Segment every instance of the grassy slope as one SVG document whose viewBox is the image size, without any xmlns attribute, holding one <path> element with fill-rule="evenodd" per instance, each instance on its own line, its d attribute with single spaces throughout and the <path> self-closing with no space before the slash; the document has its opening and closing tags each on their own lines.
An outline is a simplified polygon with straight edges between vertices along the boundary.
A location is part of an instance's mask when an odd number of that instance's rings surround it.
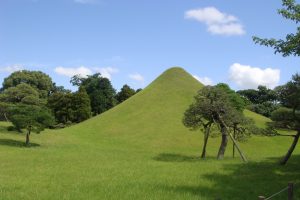
<svg viewBox="0 0 300 200">
<path fill-rule="evenodd" d="M 32 136 L 32 142 L 40 146 L 29 148 L 21 148 L 19 141 L 24 141 L 24 135 L 8 133 L 3 127 L 0 134 L 0 199 L 213 199 L 218 196 L 224 199 L 255 199 L 260 194 L 269 194 L 278 190 L 291 180 L 300 180 L 299 168 L 300 152 L 298 147 L 296 154 L 287 167 L 279 167 L 274 163 L 278 157 L 284 154 L 290 143 L 290 139 L 280 138 L 253 137 L 246 143 L 240 144 L 251 162 L 245 166 L 238 158 L 234 159 L 230 158 L 230 148 L 227 149 L 227 158 L 223 161 L 214 160 L 221 138 L 209 139 L 208 160 L 199 160 L 202 142 L 202 134 L 198 132 L 192 132 L 183 127 L 181 123 L 182 114 L 190 103 L 197 90 L 203 87 L 199 83 L 183 70 L 179 68 L 172 68 L 163 74 L 144 90 L 120 105 L 105 113 L 70 128 L 56 131 L 47 131 L 41 134 Z M 256 119 L 259 126 L 263 126 L 267 119 L 246 110 L 246 115 Z M 1 127 L 7 126 L 4 122 Z"/>
</svg>

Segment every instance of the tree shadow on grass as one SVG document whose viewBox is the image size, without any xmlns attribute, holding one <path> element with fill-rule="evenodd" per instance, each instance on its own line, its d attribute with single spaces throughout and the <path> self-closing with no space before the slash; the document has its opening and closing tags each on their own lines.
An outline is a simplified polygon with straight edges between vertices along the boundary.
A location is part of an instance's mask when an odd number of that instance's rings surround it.
<svg viewBox="0 0 300 200">
<path fill-rule="evenodd" d="M 29 146 L 26 146 L 24 142 L 23 141 L 19 141 L 11 139 L 0 139 L 0 145 L 8 146 L 17 147 L 37 147 L 41 145 L 34 143 L 30 143 Z"/>
<path fill-rule="evenodd" d="M 289 181 L 296 183 L 295 188 L 294 200 L 300 200 L 300 155 L 294 155 L 286 166 L 278 166 L 278 158 L 271 158 L 262 162 L 252 162 L 245 164 L 224 164 L 224 168 L 221 173 L 217 171 L 213 173 L 201 175 L 199 177 L 199 184 L 190 185 L 163 186 L 164 190 L 171 190 L 172 192 L 185 194 L 188 193 L 196 196 L 200 198 L 227 200 L 237 200 L 258 199 L 258 196 L 262 195 L 268 197 L 286 187 Z M 271 200 L 287 199 L 287 191 L 285 191 Z M 201 179 L 205 179 L 211 182 L 212 184 L 208 186 L 200 184 L 202 182 Z"/>
<path fill-rule="evenodd" d="M 161 153 L 154 157 L 153 159 L 157 161 L 172 162 L 197 162 L 203 160 L 200 156 L 189 156 L 180 154 L 168 153 Z"/>
</svg>

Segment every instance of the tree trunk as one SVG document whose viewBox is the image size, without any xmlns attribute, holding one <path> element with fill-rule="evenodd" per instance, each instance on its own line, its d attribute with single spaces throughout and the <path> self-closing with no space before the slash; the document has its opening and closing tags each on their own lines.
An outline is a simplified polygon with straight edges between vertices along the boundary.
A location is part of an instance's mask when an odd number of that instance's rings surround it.
<svg viewBox="0 0 300 200">
<path fill-rule="evenodd" d="M 31 127 L 29 127 L 27 132 L 26 135 L 26 140 L 25 145 L 28 146 L 29 146 L 30 142 L 30 139 Z"/>
<path fill-rule="evenodd" d="M 232 130 L 234 130 L 233 135 L 233 139 L 236 140 L 236 128 L 234 125 L 234 129 Z M 232 151 L 233 155 L 232 153 L 233 159 L 235 156 L 235 145 L 233 142 L 233 153 Z"/>
<path fill-rule="evenodd" d="M 210 126 L 205 126 L 204 141 L 204 143 L 202 153 L 201 158 L 205 158 L 206 156 L 206 148 L 210 132 Z"/>
<path fill-rule="evenodd" d="M 247 159 L 246 158 L 239 147 L 235 140 L 231 134 L 230 132 L 229 135 L 231 139 L 238 151 L 241 157 L 244 162 L 247 162 Z"/>
<path fill-rule="evenodd" d="M 220 124 L 221 128 L 222 139 L 218 154 L 217 159 L 223 159 L 224 157 L 225 152 L 227 145 L 228 140 L 227 135 L 227 130 L 226 126 L 222 123 Z"/>
<path fill-rule="evenodd" d="M 300 130 L 298 130 L 296 136 L 295 134 L 293 142 L 289 149 L 287 153 L 281 160 L 279 163 L 281 165 L 285 165 L 289 159 L 293 152 L 298 142 L 300 135 Z"/>
</svg>

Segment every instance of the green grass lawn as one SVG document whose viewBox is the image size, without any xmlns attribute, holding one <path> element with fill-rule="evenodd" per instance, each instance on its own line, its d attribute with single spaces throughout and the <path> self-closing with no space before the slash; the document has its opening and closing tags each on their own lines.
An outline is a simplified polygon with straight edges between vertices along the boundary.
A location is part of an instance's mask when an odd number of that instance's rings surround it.
<svg viewBox="0 0 300 200">
<path fill-rule="evenodd" d="M 203 133 L 190 131 L 183 126 L 181 122 L 183 112 L 192 101 L 197 90 L 203 86 L 180 68 L 173 68 L 163 74 L 145 89 L 120 105 L 101 115 L 69 128 L 58 130 L 47 130 L 40 134 L 32 134 L 31 141 L 33 146 L 29 148 L 22 146 L 26 135 L 5 131 L 9 123 L 0 122 L 0 200 L 18 199 L 30 200 L 39 199 L 160 199 L 239 199 L 256 199 L 260 195 L 269 195 L 278 191 L 287 185 L 289 181 L 300 181 L 300 150 L 298 146 L 287 166 L 280 166 L 276 163 L 280 157 L 285 154 L 291 142 L 291 138 L 253 136 L 246 142 L 240 144 L 249 161 L 246 165 L 237 157 L 231 159 L 231 142 L 228 146 L 225 160 L 215 160 L 221 138 L 210 138 L 208 142 L 208 158 L 204 160 L 200 159 L 203 137 Z M 255 119 L 259 126 L 263 126 L 268 119 L 246 110 L 246 115 Z M 297 199 L 300 199 L 300 182 L 296 190 Z M 285 194 L 273 199 L 285 199 Z"/>
</svg>

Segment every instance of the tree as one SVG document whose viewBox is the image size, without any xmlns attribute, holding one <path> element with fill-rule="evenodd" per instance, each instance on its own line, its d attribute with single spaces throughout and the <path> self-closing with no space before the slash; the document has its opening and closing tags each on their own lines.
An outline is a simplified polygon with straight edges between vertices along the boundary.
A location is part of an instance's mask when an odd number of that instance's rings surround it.
<svg viewBox="0 0 300 200">
<path fill-rule="evenodd" d="M 52 115 L 50 113 L 45 107 L 41 107 L 34 105 L 29 105 L 20 104 L 10 107 L 10 119 L 12 123 L 17 129 L 17 130 L 21 131 L 21 129 L 25 129 L 27 130 L 25 143 L 28 147 L 30 143 L 30 136 L 31 132 L 35 132 L 37 133 L 41 132 L 45 128 L 50 126 L 54 123 L 54 119 Z"/>
<path fill-rule="evenodd" d="M 228 85 L 224 83 L 220 83 L 215 86 L 215 87 L 219 88 L 224 91 L 227 95 L 233 107 L 237 110 L 241 112 L 245 109 L 246 104 L 243 98 L 228 86 Z"/>
<path fill-rule="evenodd" d="M 117 99 L 118 103 L 121 103 L 126 100 L 132 96 L 136 93 L 136 91 L 126 84 L 121 88 L 120 92 L 118 92 L 116 96 L 116 101 Z"/>
<path fill-rule="evenodd" d="M 205 158 L 206 156 L 206 149 L 208 141 L 210 134 L 211 127 L 213 123 L 214 122 L 212 117 L 206 109 L 208 108 L 208 105 L 206 105 L 207 101 L 203 102 L 201 102 L 195 101 L 194 103 L 190 105 L 188 109 L 185 111 L 183 119 L 183 124 L 187 127 L 193 130 L 203 129 L 204 137 L 204 142 L 202 150 L 201 158 Z"/>
<path fill-rule="evenodd" d="M 285 156 L 281 159 L 280 164 L 285 165 L 291 156 L 298 142 L 300 135 L 300 75 L 298 73 L 292 77 L 292 80 L 287 83 L 279 88 L 278 87 L 279 98 L 283 108 L 280 108 L 273 112 L 271 118 L 274 122 L 270 124 L 274 126 L 274 127 L 285 128 L 296 131 L 296 134 L 286 135 L 280 135 L 283 136 L 290 136 L 294 138 L 294 139 L 288 151 Z"/>
<path fill-rule="evenodd" d="M 53 83 L 51 78 L 46 74 L 42 72 L 38 71 L 33 71 L 24 70 L 20 71 L 14 72 L 11 75 L 4 79 L 3 84 L 2 91 L 11 87 L 15 87 L 21 83 L 25 83 L 29 85 L 38 91 L 41 98 L 47 98 L 50 94 L 53 89 Z"/>
<path fill-rule="evenodd" d="M 238 94 L 247 99 L 251 103 L 246 107 L 250 110 L 259 114 L 263 115 L 267 117 L 270 117 L 272 112 L 278 108 L 278 101 L 277 103 L 278 98 L 276 93 L 277 92 L 264 86 L 260 85 L 261 86 L 258 86 L 257 90 L 251 89 L 237 91 Z"/>
<path fill-rule="evenodd" d="M 78 92 L 74 93 L 73 96 L 73 101 L 72 101 L 74 113 L 74 117 L 76 122 L 80 122 L 90 118 L 91 114 L 91 110 L 90 101 L 89 97 L 86 91 L 83 87 L 79 87 L 79 88 Z"/>
<path fill-rule="evenodd" d="M 115 98 L 115 89 L 113 88 L 109 79 L 103 77 L 102 78 L 100 73 L 96 73 L 96 74 L 86 77 L 88 78 L 83 78 L 77 75 L 72 77 L 72 78 L 70 82 L 74 85 L 84 87 L 86 91 L 90 98 L 91 104 L 91 108 L 94 115 L 96 115 L 102 113 L 111 108 L 115 106 L 116 102 Z"/>
<path fill-rule="evenodd" d="M 74 118 L 74 114 L 73 105 L 72 100 L 73 102 L 73 95 L 71 92 L 65 91 L 67 92 L 56 92 L 50 95 L 48 99 L 47 105 L 51 110 L 54 115 L 57 122 L 66 124 L 68 122 L 72 122 Z"/>
<path fill-rule="evenodd" d="M 300 36 L 300 27 L 297 27 L 297 29 L 296 33 L 293 33 L 287 34 L 285 39 L 273 39 L 275 38 L 268 39 L 264 39 L 254 36 L 253 38 L 254 42 L 265 46 L 274 48 L 276 54 L 277 53 L 281 53 L 284 57 L 292 55 L 297 56 L 299 56 L 300 54 L 299 40 Z M 296 0 L 282 0 L 282 4 L 284 8 L 277 10 L 279 11 L 277 12 L 285 18 L 294 21 L 297 25 L 300 21 L 300 4 L 296 4 Z"/>
<path fill-rule="evenodd" d="M 201 89 L 195 97 L 195 101 L 186 112 L 184 119 L 184 124 L 189 127 L 196 128 L 206 123 L 202 118 L 208 122 L 212 121 L 218 125 L 221 131 L 221 135 L 222 137 L 220 146 L 217 158 L 221 160 L 224 156 L 228 141 L 228 134 L 239 151 L 240 154 L 244 161 L 246 161 L 246 159 L 242 153 L 236 142 L 232 136 L 229 132 L 229 128 L 225 122 L 230 120 L 230 116 L 234 115 L 234 113 L 238 111 L 233 107 L 228 94 L 224 90 L 219 87 L 213 86 L 206 86 Z"/>
<path fill-rule="evenodd" d="M 28 84 L 24 83 L 21 83 L 14 87 L 10 87 L 2 92 L 0 95 L 0 101 L 2 102 L 6 102 L 12 104 L 21 103 L 31 105 L 41 105 L 45 104 L 45 101 L 39 98 L 39 93 L 32 87 Z"/>
</svg>

